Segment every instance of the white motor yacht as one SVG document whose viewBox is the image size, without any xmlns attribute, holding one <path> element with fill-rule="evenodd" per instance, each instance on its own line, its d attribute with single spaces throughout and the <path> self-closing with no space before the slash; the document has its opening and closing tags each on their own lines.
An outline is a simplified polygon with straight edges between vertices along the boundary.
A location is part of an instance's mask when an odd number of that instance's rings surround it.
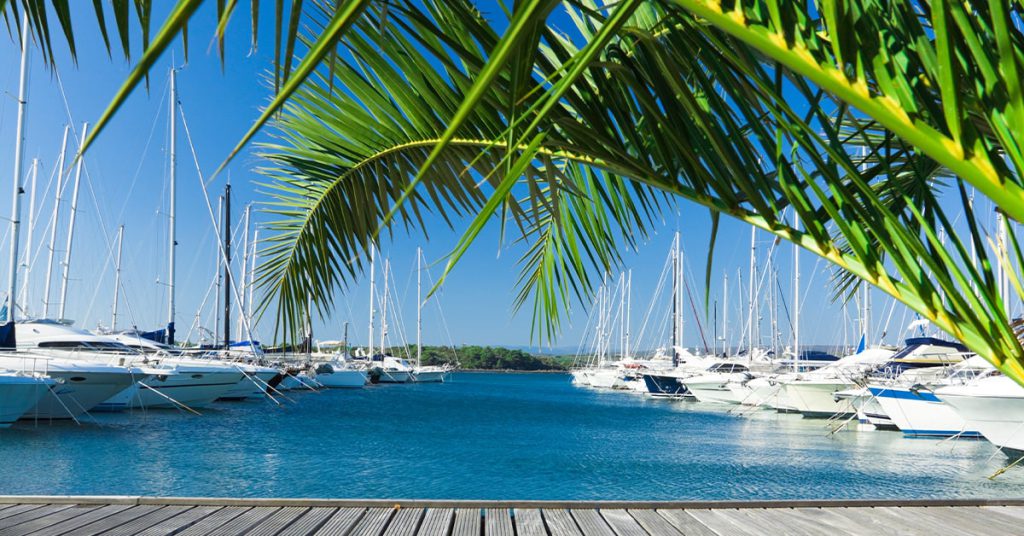
<svg viewBox="0 0 1024 536">
<path fill-rule="evenodd" d="M 834 363 L 813 371 L 785 377 L 779 379 L 785 394 L 786 402 L 806 417 L 828 418 L 837 415 L 852 415 L 855 411 L 849 401 L 843 400 L 837 401 L 835 396 L 836 392 L 856 387 L 858 381 L 862 381 L 868 372 L 888 361 L 895 354 L 891 350 L 879 348 L 867 348 L 856 354 L 844 357 Z"/>
<path fill-rule="evenodd" d="M 0 353 L 0 369 L 12 370 L 31 375 L 43 374 L 57 381 L 22 417 L 28 419 L 72 419 L 92 410 L 106 400 L 133 386 L 136 381 L 147 379 L 146 375 L 138 369 L 84 360 L 64 359 L 41 353 L 21 351 L 15 353 Z"/>
<path fill-rule="evenodd" d="M 0 428 L 7 428 L 35 407 L 41 399 L 49 393 L 50 389 L 57 385 L 57 381 L 45 376 L 9 371 L 0 371 Z"/>
<path fill-rule="evenodd" d="M 749 368 L 746 364 L 729 361 L 722 361 L 712 365 L 703 373 L 680 380 L 688 390 L 691 395 L 701 402 L 708 402 L 734 404 L 738 404 L 741 399 L 729 386 L 730 382 L 741 382 L 753 377 Z"/>
<path fill-rule="evenodd" d="M 990 373 L 995 368 L 980 356 L 974 356 L 959 364 L 948 367 L 935 367 L 912 369 L 905 372 L 892 382 L 884 383 L 869 383 L 868 389 L 885 414 L 898 429 L 909 437 L 981 437 L 980 432 L 969 428 L 965 420 L 951 407 L 937 397 L 934 391 L 945 386 L 966 384 L 975 378 Z"/>
<path fill-rule="evenodd" d="M 134 408 L 176 408 L 181 404 L 194 408 L 208 406 L 240 381 L 243 376 L 237 366 L 188 358 L 175 355 L 169 349 L 135 334 L 98 335 L 57 322 L 46 320 L 32 320 L 17 323 L 17 342 L 18 348 L 46 353 L 67 361 L 92 365 L 103 364 L 131 368 L 132 380 L 120 390 L 94 405 L 103 410 L 112 411 Z M 126 346 L 119 338 L 138 345 L 134 348 Z"/>
<path fill-rule="evenodd" d="M 995 445 L 1012 459 L 1017 460 L 1024 456 L 1024 388 L 1011 379 L 997 372 L 994 372 L 963 385 L 952 385 L 939 388 L 934 392 L 938 398 L 953 408 L 964 421 L 966 428 L 979 431 L 983 437 Z"/>
</svg>

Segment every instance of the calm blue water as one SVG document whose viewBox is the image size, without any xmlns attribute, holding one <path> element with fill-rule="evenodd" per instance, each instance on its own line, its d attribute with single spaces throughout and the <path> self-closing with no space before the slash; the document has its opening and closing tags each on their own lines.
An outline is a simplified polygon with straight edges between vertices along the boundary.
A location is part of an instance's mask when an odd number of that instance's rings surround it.
<svg viewBox="0 0 1024 536">
<path fill-rule="evenodd" d="M 765 412 L 742 418 L 703 404 L 651 400 L 623 393 L 597 393 L 572 387 L 567 375 L 461 373 L 448 384 L 376 386 L 360 390 L 292 394 L 296 402 L 281 409 L 267 402 L 224 403 L 198 417 L 171 412 L 101 415 L 82 425 L 21 425 L 0 432 L 0 494 L 99 494 L 276 497 L 507 499 L 585 499 L 656 500 L 693 499 L 1024 497 L 1024 467 L 1014 468 L 994 481 L 985 478 L 1007 462 L 987 443 L 978 441 L 944 442 L 905 439 L 895 432 L 845 431 L 828 438 L 824 422 Z"/>
</svg>

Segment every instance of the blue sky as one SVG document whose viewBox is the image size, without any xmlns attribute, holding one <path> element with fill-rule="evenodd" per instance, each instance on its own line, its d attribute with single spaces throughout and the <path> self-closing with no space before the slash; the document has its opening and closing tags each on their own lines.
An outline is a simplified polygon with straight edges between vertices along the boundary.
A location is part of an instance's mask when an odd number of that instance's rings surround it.
<svg viewBox="0 0 1024 536">
<path fill-rule="evenodd" d="M 149 91 L 137 90 L 88 154 L 74 246 L 66 317 L 87 328 L 109 325 L 113 288 L 113 247 L 118 225 L 125 225 L 121 327 L 133 324 L 148 330 L 163 326 L 166 316 L 168 131 L 166 89 L 172 58 L 169 53 L 153 68 Z M 59 76 L 45 67 L 38 52 L 32 56 L 26 140 L 26 169 L 34 157 L 41 160 L 35 199 L 40 212 L 34 232 L 28 309 L 40 315 L 53 194 L 52 175 L 63 129 L 71 117 L 77 130 L 83 121 L 95 121 L 130 69 L 118 52 L 108 59 L 89 10 L 84 10 L 75 29 L 79 42 L 79 64 L 73 65 L 63 44 L 57 46 Z M 242 9 L 229 26 L 224 71 L 209 40 L 215 23 L 210 2 L 193 21 L 189 64 L 183 64 L 180 43 L 175 47 L 179 94 L 203 173 L 211 173 L 250 125 L 271 93 L 262 82 L 273 56 L 272 12 L 261 18 L 261 48 L 251 52 L 248 12 Z M 496 223 L 482 234 L 439 294 L 450 340 L 433 305 L 424 310 L 424 342 L 431 343 L 524 345 L 530 343 L 530 309 L 512 314 L 520 250 L 509 240 L 500 248 Z M 187 334 L 211 285 L 215 259 L 213 229 L 183 127 L 178 130 L 178 261 L 177 324 L 180 338 Z M 626 266 L 633 269 L 634 333 L 638 331 L 676 229 L 682 233 L 687 258 L 696 260 L 687 267 L 695 299 L 701 297 L 710 225 L 705 209 L 683 202 L 638 252 L 625 254 Z M 852 343 L 857 326 L 840 305 L 830 303 L 826 266 L 808 254 L 803 254 L 803 272 L 808 291 L 804 304 L 803 341 L 816 344 Z M 415 319 L 415 249 L 422 245 L 428 261 L 440 261 L 460 237 L 437 220 L 430 226 L 430 242 L 398 234 L 384 249 L 393 266 L 397 299 L 411 337 Z M 0 45 L 0 139 L 7 140 L 0 155 L 0 214 L 9 214 L 19 55 L 16 42 L 6 38 Z M 710 299 L 720 300 L 723 273 L 730 275 L 730 319 L 739 319 L 737 269 L 747 278 L 750 228 L 731 220 L 722 220 Z M 347 291 L 333 315 L 314 324 L 317 339 L 340 339 L 343 322 L 351 322 L 350 339 L 363 345 L 367 337 L 368 286 L 364 280 Z M 233 185 L 235 226 L 246 204 L 265 200 L 256 187 L 258 158 L 246 150 L 210 188 L 211 196 L 219 195 L 229 174 Z M 587 316 L 576 309 L 556 346 L 575 346 L 582 337 Z M 780 243 L 777 256 L 782 292 L 791 299 L 791 246 Z M 890 302 L 875 294 L 874 332 L 882 332 Z M 68 188 L 58 230 L 58 250 L 63 250 L 70 200 Z M 685 338 L 687 346 L 698 345 L 697 327 L 688 311 Z M 889 333 L 900 333 L 904 311 L 901 306 L 891 315 Z M 269 316 L 256 328 L 257 336 L 267 340 L 274 334 Z M 209 296 L 199 322 L 210 329 L 213 295 Z M 764 259 L 773 239 L 762 233 L 758 239 L 760 259 Z M 24 196 L 22 221 L 27 224 L 29 195 Z M 58 267 L 53 282 L 55 301 L 60 286 Z M 728 330 L 737 335 L 741 327 L 735 322 Z M 10 244 L 3 230 L 4 256 Z M 21 234 L 24 249 L 28 230 Z M 436 277 L 443 264 L 432 269 Z M 265 218 L 254 211 L 256 222 Z"/>
</svg>

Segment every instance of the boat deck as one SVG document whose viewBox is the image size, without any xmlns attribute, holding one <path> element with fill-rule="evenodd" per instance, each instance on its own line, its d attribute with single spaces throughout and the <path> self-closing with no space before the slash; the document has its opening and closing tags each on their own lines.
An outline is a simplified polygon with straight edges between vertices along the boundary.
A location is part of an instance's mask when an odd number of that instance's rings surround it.
<svg viewBox="0 0 1024 536">
<path fill-rule="evenodd" d="M 31 535 L 252 535 L 275 536 L 325 535 L 548 536 L 691 536 L 738 536 L 772 534 L 870 535 L 941 534 L 946 535 L 1019 534 L 1024 526 L 1024 500 L 873 501 L 646 502 L 420 501 L 366 501 L 112 497 L 0 497 L 0 536 Z"/>
</svg>

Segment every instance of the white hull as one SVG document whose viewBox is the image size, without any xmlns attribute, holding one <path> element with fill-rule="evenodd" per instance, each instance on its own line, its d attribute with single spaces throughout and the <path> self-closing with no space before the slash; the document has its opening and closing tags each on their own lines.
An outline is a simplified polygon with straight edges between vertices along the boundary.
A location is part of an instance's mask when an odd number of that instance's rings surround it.
<svg viewBox="0 0 1024 536">
<path fill-rule="evenodd" d="M 330 373 L 318 373 L 316 376 L 316 381 L 326 388 L 359 388 L 364 386 L 367 381 L 367 376 L 365 371 L 350 369 L 335 369 Z"/>
<path fill-rule="evenodd" d="M 125 369 L 124 372 L 83 372 L 71 370 L 61 371 L 51 369 L 47 373 L 50 377 L 62 381 L 41 398 L 37 404 L 26 412 L 22 418 L 29 419 L 65 419 L 76 418 L 91 410 L 116 394 L 132 386 L 137 379 Z"/>
<path fill-rule="evenodd" d="M 423 371 L 418 370 L 413 372 L 412 380 L 417 383 L 444 383 L 447 372 L 443 370 Z"/>
<path fill-rule="evenodd" d="M 995 376 L 985 378 L 964 386 L 952 386 L 938 389 L 936 395 L 954 409 L 964 420 L 968 428 L 978 431 L 988 440 L 1013 458 L 1024 456 L 1024 389 L 1005 376 Z"/>
<path fill-rule="evenodd" d="M 42 398 L 48 394 L 50 387 L 55 384 L 54 380 L 28 376 L 0 375 L 0 428 L 7 428 L 33 408 Z"/>
<path fill-rule="evenodd" d="M 849 400 L 835 400 L 835 392 L 853 387 L 853 385 L 839 380 L 807 381 L 798 380 L 782 384 L 787 403 L 806 417 L 826 418 L 838 415 L 852 415 L 856 412 Z"/>
<path fill-rule="evenodd" d="M 239 400 L 261 398 L 267 395 L 269 382 L 279 373 L 275 370 L 250 370 L 246 369 L 246 374 L 237 384 L 220 397 L 222 399 L 235 400 Z"/>
<path fill-rule="evenodd" d="M 382 370 L 380 376 L 379 383 L 406 383 L 410 381 L 412 376 L 411 372 L 407 371 L 387 370 Z"/>
<path fill-rule="evenodd" d="M 952 436 L 969 437 L 981 437 L 977 430 L 968 429 L 966 421 L 952 408 L 937 398 L 935 394 L 927 390 L 912 391 L 905 387 L 883 386 L 885 387 L 871 387 L 871 392 L 884 413 L 896 427 L 906 435 L 916 437 L 948 437 Z"/>
<path fill-rule="evenodd" d="M 741 398 L 729 388 L 732 375 L 706 375 L 681 380 L 691 394 L 700 402 L 707 402 L 729 404 L 739 404 Z"/>
<path fill-rule="evenodd" d="M 209 405 L 237 386 L 243 375 L 239 372 L 224 371 L 197 373 L 184 372 L 170 376 L 163 382 L 157 381 L 146 382 L 147 387 L 138 388 L 137 395 L 130 398 L 130 408 L 174 409 L 180 407 L 168 398 L 192 408 L 201 408 Z"/>
<path fill-rule="evenodd" d="M 577 385 L 584 386 L 589 386 L 590 382 L 589 375 L 589 371 L 580 369 L 571 371 L 572 382 Z"/>
<path fill-rule="evenodd" d="M 589 386 L 600 389 L 622 389 L 626 388 L 626 384 L 622 379 L 623 374 L 620 370 L 614 369 L 600 369 L 589 372 L 588 376 L 589 380 Z"/>
</svg>

